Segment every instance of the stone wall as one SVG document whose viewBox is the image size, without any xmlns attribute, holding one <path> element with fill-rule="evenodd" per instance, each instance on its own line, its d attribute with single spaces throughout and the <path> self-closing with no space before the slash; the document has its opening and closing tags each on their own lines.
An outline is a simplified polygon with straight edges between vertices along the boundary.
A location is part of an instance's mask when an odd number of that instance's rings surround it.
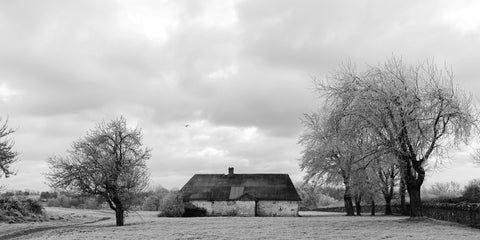
<svg viewBox="0 0 480 240">
<path fill-rule="evenodd" d="M 308 209 L 304 211 L 310 211 L 331 212 L 346 212 L 345 207 L 341 206 L 339 207 L 322 207 L 310 210 Z M 396 204 L 392 204 L 391 207 L 392 213 L 395 215 L 400 215 L 402 214 L 401 207 L 400 205 Z M 371 205 L 362 205 L 361 208 L 361 213 L 363 214 L 370 215 L 371 211 Z M 384 205 L 375 205 L 375 213 L 378 214 L 384 214 L 386 206 Z M 356 208 L 354 205 L 353 208 L 356 215 L 357 211 L 356 213 Z M 408 203 L 407 203 L 406 207 L 409 212 L 409 207 Z"/>
<path fill-rule="evenodd" d="M 460 203 L 456 204 L 448 203 L 422 203 L 422 212 L 424 216 L 440 220 L 455 222 L 468 225 L 473 227 L 480 228 L 480 203 Z M 339 212 L 345 212 L 345 207 L 328 207 L 326 208 L 321 208 L 315 209 L 312 211 Z M 401 214 L 401 210 L 400 206 L 395 204 L 396 205 L 392 205 L 392 212 L 399 215 Z M 370 206 L 362 206 L 362 213 L 370 213 Z M 376 207 L 377 213 L 379 212 L 383 213 L 385 206 L 377 205 Z M 408 210 L 409 208 L 408 203 L 406 206 Z"/>
<path fill-rule="evenodd" d="M 480 228 L 480 204 L 475 204 L 461 203 L 457 204 L 441 203 L 424 203 L 422 207 L 423 214 L 428 217 L 437 219 L 447 221 L 455 222 L 463 224 L 467 224 L 473 227 Z"/>
<path fill-rule="evenodd" d="M 257 207 L 257 212 L 258 216 L 298 216 L 298 202 L 294 201 L 259 201 Z"/>
<path fill-rule="evenodd" d="M 255 206 L 257 209 L 257 216 L 298 216 L 298 202 L 294 201 L 258 201 L 256 206 L 255 201 L 191 201 L 191 203 L 197 207 L 205 210 L 207 216 L 255 216 Z"/>
<path fill-rule="evenodd" d="M 255 216 L 255 201 L 191 201 L 192 204 L 198 207 L 206 210 L 206 215 L 209 216 Z"/>
</svg>

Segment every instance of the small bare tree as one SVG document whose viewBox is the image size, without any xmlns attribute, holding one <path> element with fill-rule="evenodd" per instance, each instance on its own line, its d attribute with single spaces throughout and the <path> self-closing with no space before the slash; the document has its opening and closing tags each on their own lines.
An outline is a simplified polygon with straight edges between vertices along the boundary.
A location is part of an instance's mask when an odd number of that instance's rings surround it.
<svg viewBox="0 0 480 240">
<path fill-rule="evenodd" d="M 305 180 L 307 181 L 312 180 L 327 183 L 338 183 L 343 182 L 345 188 L 344 199 L 346 214 L 350 216 L 354 215 L 354 211 L 352 199 L 351 177 L 353 168 L 354 160 L 353 156 L 349 154 L 348 150 L 342 145 L 337 144 L 337 141 L 342 141 L 339 137 L 342 135 L 337 133 L 332 125 L 332 122 L 315 113 L 313 114 L 305 114 L 302 120 L 305 128 L 304 134 L 300 137 L 299 143 L 304 147 L 300 165 L 301 169 L 307 173 Z"/>
<path fill-rule="evenodd" d="M 8 119 L 0 126 L 0 178 L 3 174 L 6 178 L 16 173 L 10 169 L 11 164 L 17 161 L 17 152 L 13 151 L 14 142 L 11 136 L 15 131 L 8 127 Z M 1 118 L 0 121 L 1 123 Z"/>
<path fill-rule="evenodd" d="M 449 181 L 451 182 L 438 182 L 433 184 L 427 189 L 425 189 L 425 192 L 432 198 L 453 198 L 460 197 L 462 194 L 462 189 L 460 184 L 453 181 Z"/>
<path fill-rule="evenodd" d="M 116 226 L 124 226 L 124 212 L 129 210 L 136 194 L 146 189 L 149 183 L 149 173 L 145 161 L 150 158 L 150 150 L 143 147 L 141 130 L 137 128 L 133 129 L 128 128 L 124 116 L 107 123 L 103 122 L 85 136 L 74 142 L 67 156 L 55 156 L 48 159 L 50 171 L 47 175 L 51 187 L 74 191 L 91 195 L 99 195 L 103 197 L 111 208 L 116 214 Z"/>
<path fill-rule="evenodd" d="M 377 187 L 380 191 L 385 201 L 385 215 L 392 215 L 391 202 L 394 196 L 394 189 L 399 179 L 399 168 L 395 165 L 395 161 L 391 161 L 390 159 L 385 159 L 389 155 L 385 155 L 380 158 L 371 166 L 373 171 L 377 174 L 375 175 L 376 179 L 376 183 Z"/>
<path fill-rule="evenodd" d="M 364 171 L 365 167 L 378 153 L 374 146 L 369 145 L 371 141 L 362 129 L 355 128 L 355 118 L 342 118 L 342 113 L 341 109 L 334 109 L 330 111 L 325 110 L 323 115 L 317 113 L 309 114 L 305 114 L 302 120 L 304 125 L 305 130 L 298 141 L 304 148 L 302 154 L 300 166 L 302 170 L 306 172 L 306 181 L 313 180 L 317 182 L 330 183 L 343 183 L 345 188 L 344 197 L 345 210 L 347 215 L 354 215 L 353 203 L 352 203 L 354 180 L 357 171 Z"/>
</svg>

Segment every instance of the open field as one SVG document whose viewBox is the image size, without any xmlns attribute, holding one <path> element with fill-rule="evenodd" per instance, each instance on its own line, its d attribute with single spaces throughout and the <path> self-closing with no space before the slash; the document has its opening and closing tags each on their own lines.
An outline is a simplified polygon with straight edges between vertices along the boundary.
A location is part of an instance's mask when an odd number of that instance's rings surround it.
<svg viewBox="0 0 480 240">
<path fill-rule="evenodd" d="M 480 235 L 480 229 L 475 229 L 451 223 L 428 219 L 419 221 L 412 221 L 405 217 L 381 216 L 346 217 L 338 213 L 304 213 L 304 217 L 267 218 L 253 217 L 220 217 L 198 218 L 159 218 L 155 216 L 156 212 L 147 212 L 131 213 L 126 220 L 126 227 L 116 227 L 113 212 L 107 211 L 80 210 L 74 209 L 47 208 L 49 217 L 57 219 L 46 222 L 13 224 L 0 223 L 0 239 L 111 239 L 330 239 L 432 239 L 439 240 L 446 239 L 465 240 L 477 239 Z"/>
</svg>

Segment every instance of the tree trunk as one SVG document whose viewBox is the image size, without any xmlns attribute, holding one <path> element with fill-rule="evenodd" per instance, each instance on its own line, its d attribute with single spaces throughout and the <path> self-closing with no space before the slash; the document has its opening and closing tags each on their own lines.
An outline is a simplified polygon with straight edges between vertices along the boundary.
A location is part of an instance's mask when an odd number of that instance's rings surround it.
<svg viewBox="0 0 480 240">
<path fill-rule="evenodd" d="M 122 203 L 118 197 L 114 197 L 112 200 L 112 201 L 115 205 L 116 222 L 116 226 L 123 226 L 124 224 L 124 214 L 125 210 Z"/>
<path fill-rule="evenodd" d="M 409 194 L 410 202 L 410 217 L 415 218 L 413 217 L 418 217 L 423 216 L 422 211 L 420 191 L 421 186 L 423 183 L 425 176 L 425 171 L 422 165 L 422 161 L 417 161 L 414 156 L 413 158 L 406 158 L 408 160 L 404 170 L 404 177 L 407 190 Z"/>
<path fill-rule="evenodd" d="M 345 190 L 344 197 L 344 201 L 345 209 L 347 216 L 353 216 L 354 214 L 354 210 L 352 201 L 351 190 L 350 185 L 348 180 L 344 180 Z"/>
<path fill-rule="evenodd" d="M 414 186 L 416 185 L 410 186 L 407 185 L 407 189 L 409 193 L 410 201 L 410 217 L 418 217 L 423 216 L 421 202 L 420 190 L 420 186 Z"/>
<path fill-rule="evenodd" d="M 357 216 L 361 216 L 361 202 L 360 198 L 356 198 L 355 201 L 356 208 L 356 212 Z"/>
<path fill-rule="evenodd" d="M 373 199 L 371 202 L 371 215 L 374 216 L 375 216 L 375 202 Z"/>
<path fill-rule="evenodd" d="M 117 205 L 117 208 L 115 212 L 116 212 L 116 226 L 124 226 L 124 211 L 123 207 Z"/>
<path fill-rule="evenodd" d="M 408 213 L 406 207 L 406 195 L 405 197 L 406 190 L 405 181 L 402 175 L 400 182 L 400 189 L 399 187 L 400 195 L 400 200 L 401 214 L 405 216 L 409 214 Z"/>
<path fill-rule="evenodd" d="M 385 215 L 392 215 L 391 202 L 391 197 L 385 197 Z"/>
<path fill-rule="evenodd" d="M 347 216 L 354 216 L 354 210 L 352 198 L 351 196 L 347 196 L 345 193 L 344 200 L 345 209 Z"/>
</svg>

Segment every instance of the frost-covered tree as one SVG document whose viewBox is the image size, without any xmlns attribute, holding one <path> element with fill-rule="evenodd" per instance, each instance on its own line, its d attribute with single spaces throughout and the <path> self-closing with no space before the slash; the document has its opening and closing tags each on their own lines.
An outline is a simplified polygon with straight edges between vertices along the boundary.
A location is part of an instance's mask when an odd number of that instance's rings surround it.
<svg viewBox="0 0 480 240">
<path fill-rule="evenodd" d="M 149 183 L 149 173 L 145 162 L 150 158 L 150 149 L 143 147 L 141 130 L 137 128 L 133 129 L 129 128 L 125 118 L 121 117 L 107 123 L 103 122 L 85 136 L 74 142 L 67 156 L 55 156 L 48 159 L 50 171 L 47 175 L 51 187 L 92 195 L 98 195 L 103 197 L 110 207 L 116 214 L 116 223 L 119 227 L 124 225 L 124 212 L 129 210 L 137 194 L 145 190 Z"/>
<path fill-rule="evenodd" d="M 352 199 L 353 195 L 354 177 L 358 175 L 356 171 L 363 170 L 378 152 L 375 148 L 369 145 L 369 138 L 363 130 L 355 128 L 355 118 L 348 119 L 341 117 L 341 110 L 337 108 L 330 111 L 325 110 L 323 115 L 318 113 L 309 114 L 305 114 L 303 118 L 304 132 L 300 137 L 299 142 L 304 148 L 302 154 L 300 166 L 302 170 L 306 172 L 306 181 L 312 180 L 316 182 L 331 183 L 343 183 L 345 189 L 344 198 L 345 209 L 347 215 L 354 215 Z"/>
<path fill-rule="evenodd" d="M 454 198 L 459 197 L 462 195 L 462 191 L 461 186 L 459 183 L 452 181 L 448 182 L 438 182 L 433 184 L 428 188 L 426 190 L 427 194 L 428 194 L 433 198 Z"/>
<path fill-rule="evenodd" d="M 316 81 L 319 93 L 326 96 L 328 104 L 342 106 L 344 118 L 354 118 L 358 120 L 354 127 L 368 131 L 373 135 L 378 147 L 383 151 L 395 156 L 397 163 L 401 170 L 410 199 L 410 217 L 422 216 L 420 190 L 425 178 L 425 167 L 428 161 L 435 155 L 438 159 L 445 156 L 445 151 L 450 147 L 468 140 L 472 132 L 472 128 L 476 123 L 476 114 L 473 109 L 470 99 L 453 84 L 453 74 L 447 70 L 441 70 L 435 65 L 428 62 L 415 65 L 406 65 L 399 59 L 394 57 L 379 66 L 370 66 L 364 71 L 359 73 L 352 65 L 344 65 L 326 81 Z"/>
</svg>

